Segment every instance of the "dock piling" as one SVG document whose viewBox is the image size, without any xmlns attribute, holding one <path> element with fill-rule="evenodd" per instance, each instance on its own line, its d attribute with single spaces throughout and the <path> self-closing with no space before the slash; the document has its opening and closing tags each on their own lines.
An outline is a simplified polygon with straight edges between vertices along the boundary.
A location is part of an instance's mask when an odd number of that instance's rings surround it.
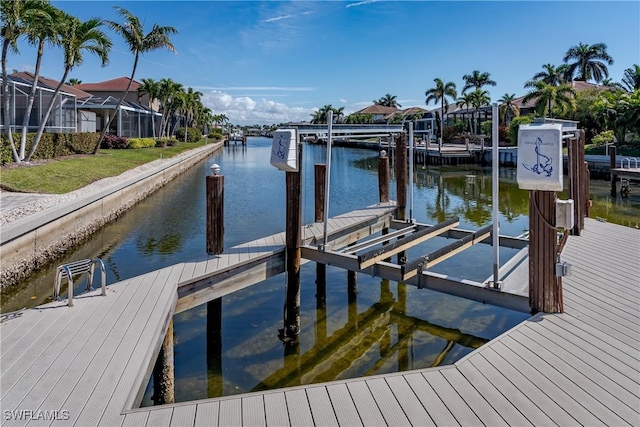
<svg viewBox="0 0 640 427">
<path fill-rule="evenodd" d="M 616 199 L 617 195 L 616 180 L 617 178 L 613 171 L 616 167 L 616 146 L 612 144 L 609 148 L 610 162 L 610 169 L 611 191 L 611 197 Z"/>
<path fill-rule="evenodd" d="M 206 177 L 206 192 L 207 196 L 206 205 L 206 249 L 208 254 L 221 254 L 223 251 L 224 229 L 224 176 L 218 174 L 219 170 L 219 166 L 215 164 L 211 167 L 214 174 Z"/>
<path fill-rule="evenodd" d="M 174 403 L 175 399 L 174 386 L 175 382 L 174 373 L 174 350 L 173 327 L 173 320 L 171 319 L 168 325 L 165 337 L 162 344 L 153 372 L 154 384 L 154 405 L 160 405 Z"/>
<path fill-rule="evenodd" d="M 406 220 L 407 187 L 407 135 L 403 131 L 400 135 L 396 144 L 396 177 L 397 211 L 397 219 L 402 221 Z M 403 251 L 398 254 L 398 263 L 403 265 L 406 261 L 406 253 Z"/>
<path fill-rule="evenodd" d="M 326 164 L 314 164 L 314 182 L 315 204 L 315 222 L 322 222 L 325 220 L 324 205 L 324 198 L 326 186 Z M 318 262 L 316 265 L 316 296 L 318 308 L 326 303 L 326 265 Z"/>
</svg>

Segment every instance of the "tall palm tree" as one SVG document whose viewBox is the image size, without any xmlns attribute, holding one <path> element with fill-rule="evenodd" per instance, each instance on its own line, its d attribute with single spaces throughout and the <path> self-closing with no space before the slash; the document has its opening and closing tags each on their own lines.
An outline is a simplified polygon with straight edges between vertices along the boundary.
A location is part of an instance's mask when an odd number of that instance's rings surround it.
<svg viewBox="0 0 640 427">
<path fill-rule="evenodd" d="M 463 78 L 465 84 L 461 92 L 464 93 L 469 89 L 474 88 L 475 90 L 479 90 L 486 86 L 496 86 L 496 82 L 490 79 L 490 73 L 486 72 L 480 72 L 479 70 L 475 70 L 469 75 L 464 75 Z"/>
<path fill-rule="evenodd" d="M 38 12 L 30 15 L 25 34 L 30 45 L 36 46 L 37 52 L 36 62 L 33 80 L 30 91 L 28 95 L 25 113 L 23 120 L 19 151 L 18 155 L 20 161 L 24 160 L 28 128 L 36 95 L 42 58 L 44 51 L 45 44 L 49 44 L 53 45 L 59 42 L 57 35 L 57 24 L 61 15 L 61 11 L 48 3 L 42 3 Z"/>
<path fill-rule="evenodd" d="M 140 102 L 143 96 L 147 95 L 149 99 L 149 103 L 152 110 L 153 110 L 153 105 L 157 99 L 159 101 L 160 87 L 160 82 L 154 80 L 150 78 L 143 78 L 140 85 L 137 90 L 138 96 L 138 102 Z M 156 136 L 155 115 L 156 114 L 152 114 L 152 131 L 153 137 L 155 140 Z"/>
<path fill-rule="evenodd" d="M 626 69 L 620 85 L 623 89 L 630 93 L 632 93 L 636 90 L 640 89 L 640 65 L 635 64 L 630 68 Z"/>
<path fill-rule="evenodd" d="M 45 127 L 58 95 L 64 82 L 73 68 L 78 65 L 81 65 L 84 59 L 83 54 L 85 51 L 97 55 L 100 59 L 103 67 L 108 64 L 108 57 L 112 44 L 110 40 L 100 28 L 103 24 L 101 19 L 94 17 L 84 22 L 68 14 L 61 12 L 57 25 L 59 32 L 59 39 L 64 51 L 64 61 L 65 67 L 63 76 L 56 87 L 42 118 L 32 145 L 25 159 L 27 163 L 35 152 L 44 131 Z"/>
<path fill-rule="evenodd" d="M 504 109 L 504 122 L 506 125 L 509 112 L 511 112 L 514 118 L 520 115 L 520 109 L 516 106 L 514 102 L 516 98 L 515 94 L 510 94 L 506 93 L 497 101 L 501 104 L 501 108 Z"/>
<path fill-rule="evenodd" d="M 553 86 L 541 81 L 536 83 L 536 87 L 523 97 L 523 102 L 525 103 L 531 100 L 535 100 L 535 108 L 546 116 L 553 117 L 553 107 L 557 106 L 562 108 L 573 105 L 574 99 L 576 93 L 574 89 L 566 83 L 559 86 Z"/>
<path fill-rule="evenodd" d="M 176 34 L 177 30 L 173 27 L 154 24 L 151 31 L 145 35 L 141 21 L 135 16 L 125 9 L 114 5 L 117 14 L 124 18 L 124 24 L 112 21 L 106 21 L 108 26 L 123 37 L 129 49 L 134 56 L 134 62 L 132 72 L 126 90 L 116 106 L 115 111 L 117 113 L 128 93 L 134 78 L 138 62 L 140 55 L 157 49 L 164 48 L 174 53 L 176 52 L 175 48 L 170 39 L 170 36 Z M 97 154 L 101 143 L 107 131 L 112 120 L 117 114 L 113 114 L 103 128 L 100 138 L 94 150 L 94 154 Z"/>
<path fill-rule="evenodd" d="M 564 64 L 557 66 L 549 63 L 543 65 L 543 70 L 535 74 L 532 79 L 525 83 L 525 87 L 535 87 L 536 82 L 541 81 L 547 84 L 554 86 L 558 86 L 561 84 L 566 83 L 566 76 L 568 68 L 568 64 Z"/>
<path fill-rule="evenodd" d="M 77 85 L 82 84 L 82 81 L 78 79 L 74 78 L 70 78 L 66 83 L 68 85 L 73 86 Z"/>
<path fill-rule="evenodd" d="M 480 123 L 480 119 L 479 108 L 490 103 L 490 98 L 489 93 L 485 90 L 477 89 L 469 94 L 472 106 L 473 106 L 477 115 L 475 134 L 479 134 Z"/>
<path fill-rule="evenodd" d="M 603 43 L 598 43 L 591 45 L 579 43 L 579 45 L 569 48 L 564 57 L 563 62 L 568 63 L 567 74 L 567 80 L 577 80 L 581 81 L 594 80 L 598 82 L 609 75 L 607 65 L 613 65 L 613 58 L 606 52 L 608 46 Z M 569 63 L 570 60 L 575 62 Z"/>
<path fill-rule="evenodd" d="M 383 105 L 381 106 L 400 108 L 401 106 L 397 101 L 397 96 L 387 93 L 386 95 L 377 100 L 373 100 L 376 105 Z"/>
<path fill-rule="evenodd" d="M 433 101 L 436 105 L 439 101 L 441 105 L 440 124 L 440 138 L 443 139 L 444 114 L 449 105 L 447 98 L 456 99 L 457 97 L 456 87 L 455 83 L 451 82 L 444 83 L 440 78 L 434 78 L 435 87 L 427 90 L 425 93 L 426 98 L 425 103 L 427 105 Z"/>
<path fill-rule="evenodd" d="M 2 95 L 5 123 L 5 129 L 15 162 L 19 162 L 21 159 L 16 148 L 11 130 L 10 122 L 10 105 L 9 84 L 7 68 L 7 56 L 10 49 L 13 53 L 18 53 L 18 39 L 29 31 L 29 26 L 36 16 L 42 13 L 41 10 L 48 1 L 40 0 L 25 0 L 21 1 L 9 0 L 0 0 L 0 34 L 2 38 L 2 53 L 1 57 L 2 77 Z"/>
<path fill-rule="evenodd" d="M 169 137 L 170 135 L 169 131 L 171 120 L 177 108 L 181 94 L 183 91 L 183 85 L 170 79 L 164 78 L 159 81 L 159 91 L 158 98 L 160 101 L 162 113 L 160 128 L 160 137 Z"/>
</svg>

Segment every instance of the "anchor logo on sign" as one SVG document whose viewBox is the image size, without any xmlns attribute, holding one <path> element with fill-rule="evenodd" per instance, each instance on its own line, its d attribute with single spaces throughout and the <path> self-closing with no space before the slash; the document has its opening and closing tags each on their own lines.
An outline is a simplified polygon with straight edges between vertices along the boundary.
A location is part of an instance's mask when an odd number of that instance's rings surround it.
<svg viewBox="0 0 640 427">
<path fill-rule="evenodd" d="M 553 171 L 552 160 L 550 157 L 545 155 L 540 152 L 540 147 L 542 144 L 542 140 L 538 137 L 535 142 L 536 164 L 530 165 L 523 163 L 522 164 L 526 169 L 531 171 L 539 175 L 545 175 L 546 177 L 550 177 Z"/>
<path fill-rule="evenodd" d="M 286 151 L 286 146 L 283 142 L 283 135 L 280 135 L 278 140 L 279 148 L 277 152 L 275 153 L 277 157 L 284 160 L 285 159 Z"/>
</svg>

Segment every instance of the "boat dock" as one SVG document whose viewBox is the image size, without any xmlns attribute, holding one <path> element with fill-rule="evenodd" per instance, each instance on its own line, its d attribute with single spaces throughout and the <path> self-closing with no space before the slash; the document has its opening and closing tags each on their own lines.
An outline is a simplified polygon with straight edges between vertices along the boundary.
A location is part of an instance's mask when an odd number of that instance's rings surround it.
<svg viewBox="0 0 640 427">
<path fill-rule="evenodd" d="M 582 236 L 570 236 L 562 258 L 573 265 L 573 275 L 563 278 L 564 314 L 538 314 L 477 349 L 453 365 L 152 407 L 138 408 L 169 321 L 175 313 L 226 294 L 284 270 L 284 232 L 235 247 L 218 256 L 207 256 L 110 285 L 104 298 L 98 290 L 77 296 L 71 308 L 63 300 L 20 312 L 0 324 L 2 425 L 151 426 L 309 425 L 640 425 L 640 412 L 640 231 L 586 218 Z M 329 235 L 336 247 L 344 246 L 389 226 L 393 205 L 385 203 L 335 217 L 329 221 Z M 526 292 L 528 262 L 514 263 L 504 279 L 509 288 Z M 303 245 L 313 245 L 321 236 L 321 223 L 303 227 Z"/>
</svg>

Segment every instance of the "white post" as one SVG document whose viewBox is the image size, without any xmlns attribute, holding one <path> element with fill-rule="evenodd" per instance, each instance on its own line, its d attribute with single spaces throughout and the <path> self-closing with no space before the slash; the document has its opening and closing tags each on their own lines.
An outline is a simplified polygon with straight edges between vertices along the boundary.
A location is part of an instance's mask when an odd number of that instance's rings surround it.
<svg viewBox="0 0 640 427">
<path fill-rule="evenodd" d="M 413 198 L 414 176 L 414 141 L 413 122 L 409 122 L 409 222 L 413 223 Z"/>
<path fill-rule="evenodd" d="M 499 269 L 500 264 L 499 259 L 499 211 L 498 207 L 499 199 L 499 146 L 498 123 L 498 104 L 493 102 L 492 107 L 492 193 L 493 215 L 493 287 L 499 290 L 500 286 Z"/>
<path fill-rule="evenodd" d="M 330 183 L 331 157 L 332 135 L 332 129 L 333 111 L 328 111 L 327 118 L 328 123 L 327 138 L 326 165 L 326 181 L 324 201 L 324 213 L 323 236 L 323 243 L 322 250 L 325 251 L 327 243 L 328 224 L 329 214 L 329 205 Z"/>
</svg>

